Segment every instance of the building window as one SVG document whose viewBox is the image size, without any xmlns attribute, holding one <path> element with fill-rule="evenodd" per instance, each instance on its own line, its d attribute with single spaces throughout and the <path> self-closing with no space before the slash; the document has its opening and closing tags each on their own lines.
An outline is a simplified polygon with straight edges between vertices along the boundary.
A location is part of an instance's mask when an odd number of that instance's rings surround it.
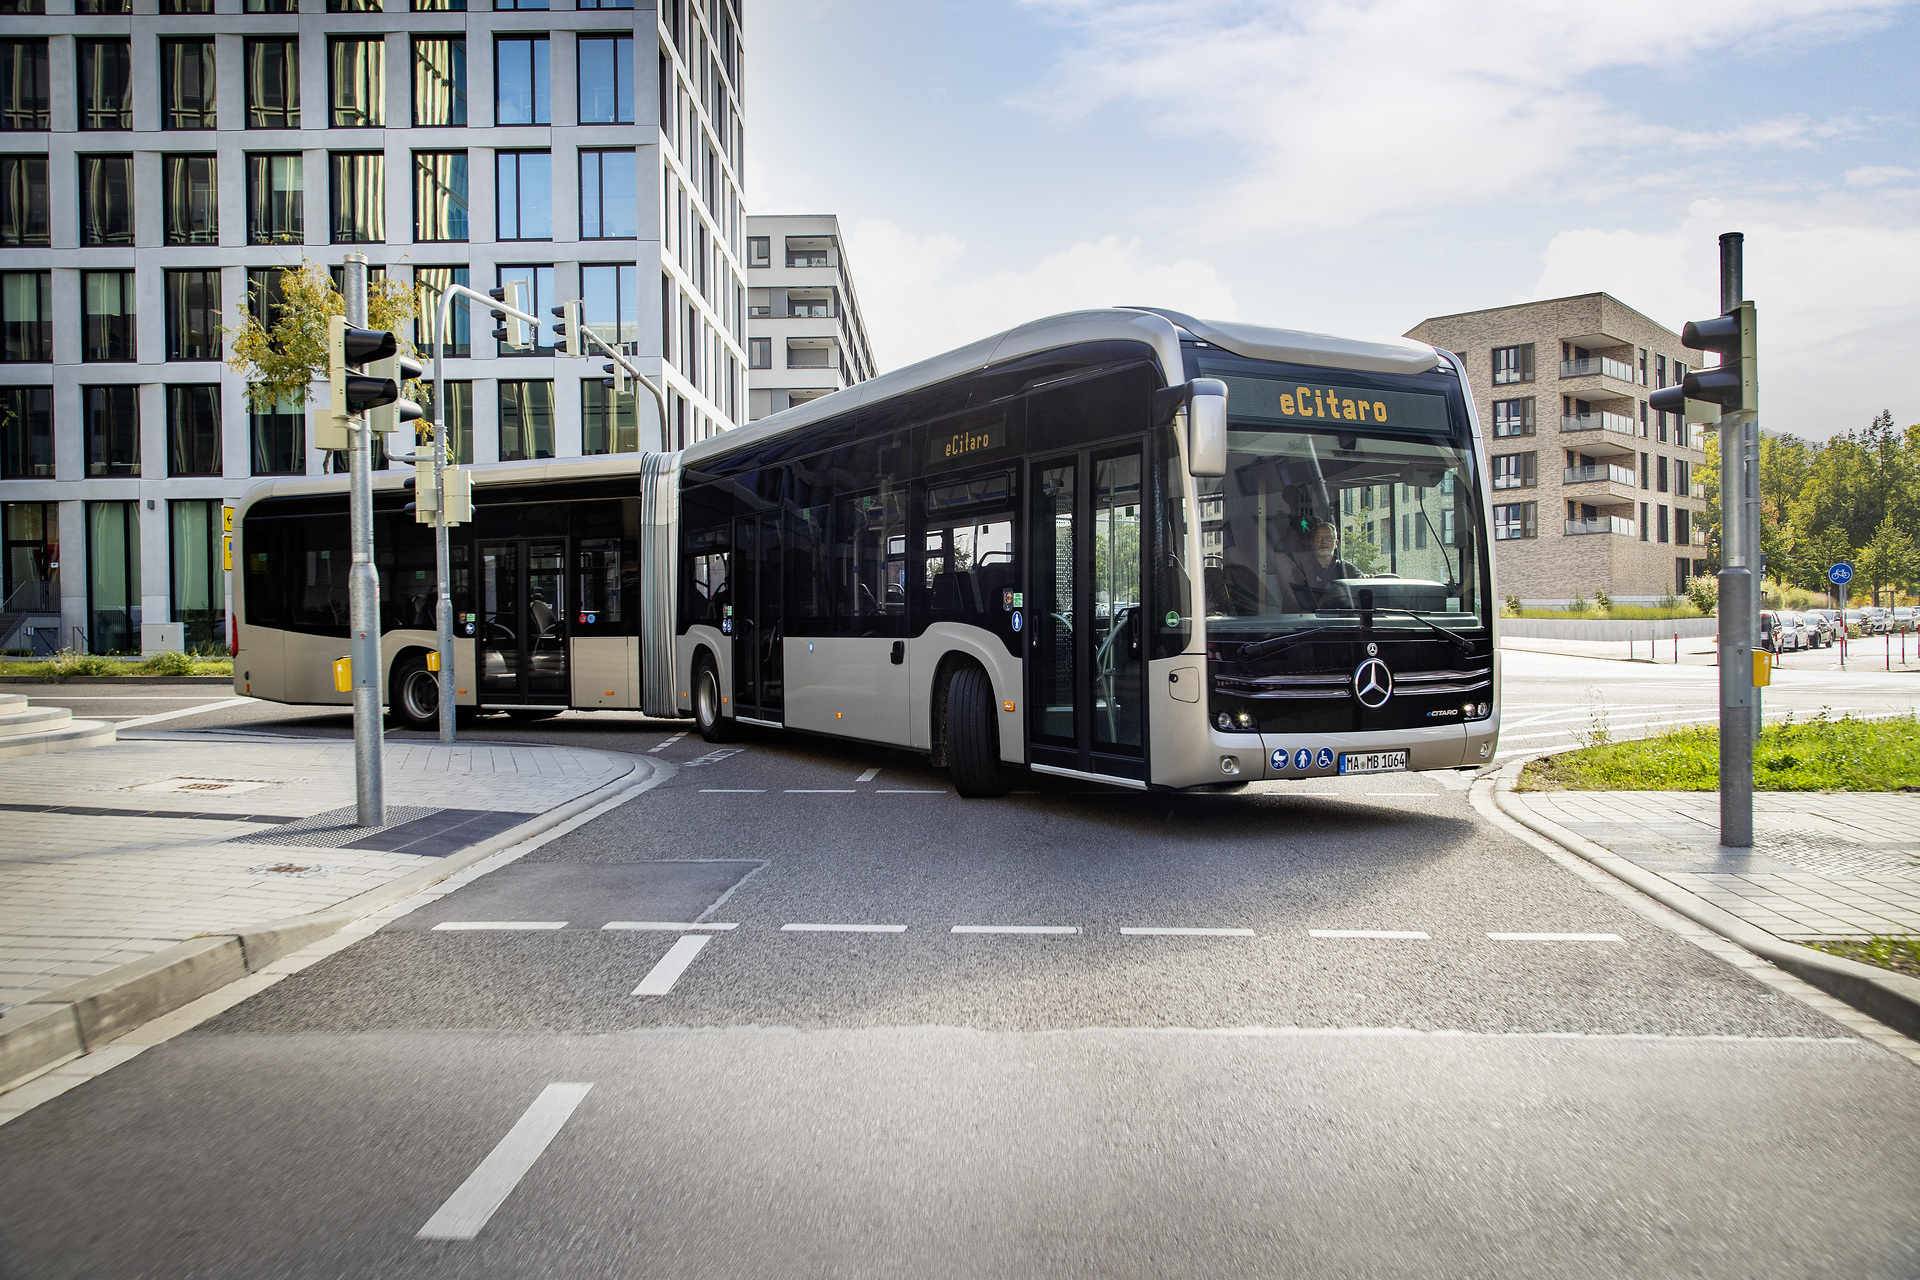
<svg viewBox="0 0 1920 1280">
<path fill-rule="evenodd" d="M 81 212 L 80 241 L 83 246 L 131 246 L 134 242 L 132 199 L 132 157 L 128 155 L 84 155 L 79 157 Z"/>
<path fill-rule="evenodd" d="M 1667 387 L 1667 358 L 1663 355 L 1655 355 L 1655 385 L 1656 389 Z"/>
<path fill-rule="evenodd" d="M 51 333 L 50 272 L 0 272 L 0 362 L 27 363 L 51 362 Z"/>
<path fill-rule="evenodd" d="M 216 128 L 216 81 L 214 40 L 207 38 L 168 38 L 160 40 L 162 81 L 162 128 L 172 130 L 210 130 Z"/>
<path fill-rule="evenodd" d="M 382 12 L 383 8 L 381 0 L 327 0 L 326 11 L 330 13 Z"/>
<path fill-rule="evenodd" d="M 1656 491 L 1664 493 L 1669 491 L 1669 458 L 1663 455 L 1655 457 L 1655 485 Z"/>
<path fill-rule="evenodd" d="M 79 128 L 84 131 L 100 130 L 105 131 L 130 130 L 132 126 L 130 40 L 123 38 L 113 39 L 83 39 L 76 42 L 80 94 L 79 109 Z"/>
<path fill-rule="evenodd" d="M 503 381 L 498 383 L 500 408 L 499 429 L 499 456 L 501 461 L 517 461 L 553 457 L 553 382 L 549 380 L 527 381 Z"/>
<path fill-rule="evenodd" d="M 411 9 L 416 12 L 465 12 L 468 8 L 467 0 L 412 0 Z"/>
<path fill-rule="evenodd" d="M 0 39 L 0 131 L 43 131 L 50 128 L 50 89 L 48 43 L 46 39 Z"/>
<path fill-rule="evenodd" d="M 1639 515 L 1638 526 L 1639 540 L 1645 542 L 1649 540 L 1650 525 L 1649 514 L 1649 504 L 1643 501 L 1639 506 Z"/>
<path fill-rule="evenodd" d="M 217 360 L 221 358 L 221 337 L 220 272 L 216 270 L 166 271 L 165 290 L 167 359 L 171 361 Z"/>
<path fill-rule="evenodd" d="M 288 14 L 299 13 L 298 0 L 245 0 L 244 12 L 251 14 Z"/>
<path fill-rule="evenodd" d="M 226 640 L 226 626 L 222 507 L 220 500 L 173 500 L 169 503 L 171 621 L 183 624 L 185 649 L 189 652 L 208 651 Z"/>
<path fill-rule="evenodd" d="M 1673 512 L 1674 528 L 1674 542 L 1679 545 L 1689 545 L 1691 541 L 1691 512 L 1684 508 L 1675 508 Z"/>
<path fill-rule="evenodd" d="M 297 154 L 251 154 L 247 156 L 248 178 L 249 244 L 301 244 L 304 240 L 303 156 Z"/>
<path fill-rule="evenodd" d="M 747 263 L 748 267 L 768 267 L 770 263 L 770 237 L 747 237 Z"/>
<path fill-rule="evenodd" d="M 1649 407 L 1646 401 L 1640 401 L 1639 406 L 1640 438 L 1649 438 L 1650 434 L 1649 423 Z"/>
<path fill-rule="evenodd" d="M 496 153 L 497 238 L 501 240 L 549 240 L 553 237 L 551 155 L 546 151 L 532 152 L 501 151 Z"/>
<path fill-rule="evenodd" d="M 0 523 L 4 524 L 3 551 L 4 578 L 0 580 L 0 599 L 15 609 L 50 612 L 58 609 L 60 542 L 57 503 L 15 502 L 0 504 Z"/>
<path fill-rule="evenodd" d="M 1536 453 L 1529 452 L 1496 456 L 1492 458 L 1492 486 L 1495 490 L 1534 487 L 1536 483 Z"/>
<path fill-rule="evenodd" d="M 86 474 L 90 478 L 139 476 L 141 470 L 138 404 L 138 387 L 134 385 L 88 386 L 81 389 L 86 447 Z"/>
<path fill-rule="evenodd" d="M 1650 489 L 1650 457 L 1646 452 L 1639 455 L 1640 461 L 1640 468 L 1639 487 L 1645 490 Z"/>
<path fill-rule="evenodd" d="M 1496 505 L 1493 508 L 1496 540 L 1531 539 L 1537 537 L 1537 502 Z"/>
<path fill-rule="evenodd" d="M 289 400 L 281 400 L 266 411 L 249 412 L 250 468 L 253 476 L 300 475 L 305 474 L 304 410 Z"/>
<path fill-rule="evenodd" d="M 1534 377 L 1534 344 L 1523 344 L 1493 349 L 1492 355 L 1492 380 L 1494 385 L 1504 385 L 1532 381 Z"/>
<path fill-rule="evenodd" d="M 413 41 L 413 103 L 414 125 L 425 127 L 464 127 L 467 123 L 465 38 L 435 37 L 415 37 Z"/>
<path fill-rule="evenodd" d="M 469 238 L 468 207 L 468 157 L 466 151 L 414 153 L 415 180 L 414 201 L 414 240 L 418 242 L 465 241 Z"/>
<path fill-rule="evenodd" d="M 530 37 L 500 37 L 496 43 L 496 99 L 495 124 L 550 124 L 549 94 L 549 39 L 544 36 Z"/>
<path fill-rule="evenodd" d="M 579 0 L 575 7 L 582 10 L 593 10 L 597 9 L 612 10 L 629 10 L 634 8 L 634 0 Z"/>
<path fill-rule="evenodd" d="M 758 370 L 771 368 L 771 339 L 766 337 L 755 337 L 748 340 L 749 368 Z"/>
<path fill-rule="evenodd" d="M 417 297 L 415 347 L 429 360 L 433 351 L 432 326 L 438 323 L 441 296 L 450 283 L 469 287 L 469 270 L 466 266 L 451 267 L 417 267 L 413 273 Z M 471 354 L 469 306 L 457 300 L 451 311 L 451 320 L 445 354 L 448 358 L 468 358 Z"/>
<path fill-rule="evenodd" d="M 631 264 L 585 265 L 581 268 L 583 321 L 603 341 L 630 355 L 638 354 L 638 324 L 637 267 Z"/>
<path fill-rule="evenodd" d="M 620 395 L 601 378 L 587 378 L 581 384 L 583 455 L 638 452 L 636 392 Z"/>
<path fill-rule="evenodd" d="M 89 362 L 129 362 L 136 361 L 135 276 L 132 271 L 81 272 L 82 318 L 82 360 Z"/>
<path fill-rule="evenodd" d="M 1673 492 L 1679 496 L 1691 496 L 1690 475 L 1690 465 L 1685 459 L 1673 459 Z"/>
<path fill-rule="evenodd" d="M 580 124 L 634 123 L 633 68 L 633 39 L 629 36 L 582 36 L 578 39 L 578 107 Z"/>
<path fill-rule="evenodd" d="M 300 128 L 299 58 L 297 38 L 249 38 L 245 43 L 247 128 Z"/>
<path fill-rule="evenodd" d="M 517 282 L 521 287 L 521 296 L 527 303 L 525 309 L 528 313 L 543 318 L 534 335 L 534 345 L 531 350 L 510 348 L 505 342 L 498 345 L 498 355 L 553 355 L 553 335 L 547 318 L 554 299 L 554 268 L 550 265 L 502 265 L 497 268 L 497 284 L 503 286 Z"/>
<path fill-rule="evenodd" d="M 168 473 L 170 477 L 219 476 L 222 470 L 219 387 L 212 385 L 168 385 L 166 389 L 168 456 Z"/>
<path fill-rule="evenodd" d="M 45 0 L 0 0 L 0 16 L 31 15 L 43 15 L 45 11 Z"/>
<path fill-rule="evenodd" d="M 138 503 L 129 501 L 87 502 L 87 555 L 88 639 L 91 652 L 102 654 L 138 651 L 140 644 L 140 548 Z"/>
<path fill-rule="evenodd" d="M 333 243 L 380 243 L 384 241 L 384 154 L 379 152 L 330 154 L 331 212 L 331 239 Z"/>
<path fill-rule="evenodd" d="M 473 385 L 471 381 L 449 381 L 445 425 L 447 436 L 449 465 L 470 465 L 473 460 Z M 423 383 L 419 402 L 424 410 L 422 421 L 431 424 L 434 418 L 433 396 L 435 392 L 434 383 Z"/>
<path fill-rule="evenodd" d="M 0 389 L 0 480 L 51 479 L 55 478 L 52 413 L 52 389 L 48 387 L 14 386 Z"/>
<path fill-rule="evenodd" d="M 171 155 L 163 158 L 163 175 L 165 222 L 165 244 L 170 245 L 212 245 L 218 243 L 216 157 L 212 155 Z"/>
<path fill-rule="evenodd" d="M 637 236 L 638 205 L 635 154 L 631 149 L 605 150 L 582 150 L 580 154 L 581 239 L 628 239 Z"/>
<path fill-rule="evenodd" d="M 131 0 L 76 0 L 75 9 L 76 14 L 99 16 L 113 16 L 131 14 Z"/>
<path fill-rule="evenodd" d="M 158 12 L 162 14 L 171 14 L 194 15 L 211 14 L 215 12 L 213 0 L 159 0 Z"/>
<path fill-rule="evenodd" d="M 1665 504 L 1658 504 L 1657 509 L 1657 541 L 1664 544 L 1669 542 L 1669 506 Z"/>
<path fill-rule="evenodd" d="M 50 245 L 50 221 L 48 195 L 48 161 L 45 155 L 20 154 L 0 156 L 0 247 L 44 247 Z"/>
<path fill-rule="evenodd" d="M 496 10 L 507 11 L 519 10 L 536 11 L 544 11 L 550 8 L 549 0 L 499 0 L 494 6 Z"/>
<path fill-rule="evenodd" d="M 1493 403 L 1494 436 L 1498 438 L 1535 435 L 1534 398 L 1528 397 L 1521 399 L 1500 400 Z"/>
<path fill-rule="evenodd" d="M 330 126 L 336 128 L 381 127 L 384 122 L 384 40 L 378 37 L 333 37 L 329 42 Z"/>
<path fill-rule="evenodd" d="M 247 275 L 247 304 L 250 315 L 269 333 L 278 322 L 284 303 L 284 267 L 248 268 Z"/>
</svg>

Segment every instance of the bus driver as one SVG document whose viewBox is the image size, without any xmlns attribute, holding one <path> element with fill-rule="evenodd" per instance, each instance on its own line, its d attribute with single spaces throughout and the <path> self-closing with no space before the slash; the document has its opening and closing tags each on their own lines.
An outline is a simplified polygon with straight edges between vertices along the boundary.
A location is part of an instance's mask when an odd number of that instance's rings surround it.
<svg viewBox="0 0 1920 1280">
<path fill-rule="evenodd" d="M 1310 552 L 1290 554 L 1293 567 L 1291 587 L 1298 609 L 1303 612 L 1314 612 L 1323 607 L 1350 607 L 1349 589 L 1339 580 L 1359 576 L 1351 564 L 1337 557 L 1338 531 L 1332 522 L 1320 520 L 1312 531 Z"/>
</svg>

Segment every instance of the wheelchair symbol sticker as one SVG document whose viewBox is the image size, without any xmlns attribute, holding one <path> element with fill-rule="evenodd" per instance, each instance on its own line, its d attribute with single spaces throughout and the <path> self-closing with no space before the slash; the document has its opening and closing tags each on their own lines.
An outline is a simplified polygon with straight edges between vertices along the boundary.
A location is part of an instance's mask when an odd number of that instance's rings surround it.
<svg viewBox="0 0 1920 1280">
<path fill-rule="evenodd" d="M 1318 767 L 1324 769 L 1333 766 L 1334 757 L 1330 748 L 1322 747 L 1319 752 L 1315 762 Z"/>
</svg>

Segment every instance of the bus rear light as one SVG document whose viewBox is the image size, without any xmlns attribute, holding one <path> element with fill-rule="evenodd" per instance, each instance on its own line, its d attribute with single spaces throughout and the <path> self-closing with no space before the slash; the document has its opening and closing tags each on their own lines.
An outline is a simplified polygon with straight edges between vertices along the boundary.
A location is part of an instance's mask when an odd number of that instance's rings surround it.
<svg viewBox="0 0 1920 1280">
<path fill-rule="evenodd" d="M 237 658 L 240 646 L 237 615 L 230 619 L 231 631 L 230 656 Z"/>
</svg>

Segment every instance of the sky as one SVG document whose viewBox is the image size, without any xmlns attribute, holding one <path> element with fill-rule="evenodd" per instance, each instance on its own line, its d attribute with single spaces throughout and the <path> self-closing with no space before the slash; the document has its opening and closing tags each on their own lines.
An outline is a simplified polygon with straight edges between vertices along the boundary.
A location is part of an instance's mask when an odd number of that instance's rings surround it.
<svg viewBox="0 0 1920 1280">
<path fill-rule="evenodd" d="M 1093 305 L 1156 304 L 1210 317 L 1361 337 L 1395 337 L 1427 317 L 1602 289 L 1673 329 L 1718 312 L 1717 234 L 1746 233 L 1746 292 L 1759 310 L 1762 427 L 1817 439 L 1866 424 L 1884 408 L 1903 426 L 1920 414 L 1920 0 L 1638 0 L 1465 3 L 1395 0 L 745 0 L 748 212 L 835 214 L 842 220 L 850 271 L 881 369 L 892 369 L 1040 316 Z"/>
</svg>

